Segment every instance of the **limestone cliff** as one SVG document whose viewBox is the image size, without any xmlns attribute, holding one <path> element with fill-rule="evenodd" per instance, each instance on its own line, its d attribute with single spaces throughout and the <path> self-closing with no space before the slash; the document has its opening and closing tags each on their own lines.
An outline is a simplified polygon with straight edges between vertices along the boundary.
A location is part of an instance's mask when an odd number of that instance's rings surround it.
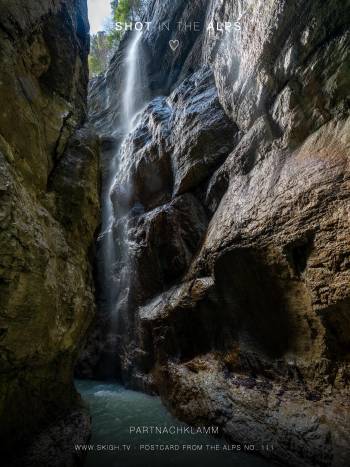
<svg viewBox="0 0 350 467">
<path fill-rule="evenodd" d="M 91 263 L 94 235 L 99 222 L 99 185 L 98 164 L 99 140 L 92 130 L 85 126 L 88 76 L 87 59 L 89 48 L 89 28 L 87 18 L 86 2 L 82 0 L 54 0 L 47 2 L 36 0 L 21 2 L 0 0 L 0 240 L 0 434 L 2 448 L 19 454 L 35 433 L 54 421 L 57 416 L 69 417 L 78 402 L 72 379 L 75 358 L 95 310 Z M 89 418 L 78 411 L 69 422 L 79 428 L 72 438 L 83 439 L 89 434 Z M 47 459 L 43 457 L 40 465 L 47 465 Z M 43 455 L 50 455 L 48 446 Z"/>
<path fill-rule="evenodd" d="M 117 289 L 118 324 L 114 327 L 101 312 L 101 326 L 93 335 L 80 365 L 80 372 L 92 375 L 99 367 L 96 355 L 108 355 L 126 384 L 159 393 L 175 414 L 191 423 L 217 423 L 227 437 L 242 443 L 253 443 L 261 453 L 292 466 L 346 466 L 348 461 L 350 424 L 348 396 L 350 375 L 349 160 L 349 1 L 226 0 L 194 1 L 150 1 L 147 15 L 152 25 L 142 38 L 142 53 L 146 60 L 149 99 L 137 126 L 119 151 L 119 166 L 111 196 L 115 210 L 114 237 L 118 252 L 112 283 Z M 91 119 L 104 139 L 104 164 L 118 145 L 118 128 L 121 124 L 120 108 L 125 51 L 131 36 L 127 35 L 104 77 L 95 82 L 91 94 Z M 201 22 L 201 31 L 178 30 L 177 23 Z M 238 22 L 241 27 L 224 32 L 208 26 Z M 178 39 L 180 47 L 174 52 L 169 46 L 170 39 Z M 167 19 L 172 28 L 158 28 Z M 262 450 L 262 445 L 274 445 L 274 450 Z"/>
</svg>

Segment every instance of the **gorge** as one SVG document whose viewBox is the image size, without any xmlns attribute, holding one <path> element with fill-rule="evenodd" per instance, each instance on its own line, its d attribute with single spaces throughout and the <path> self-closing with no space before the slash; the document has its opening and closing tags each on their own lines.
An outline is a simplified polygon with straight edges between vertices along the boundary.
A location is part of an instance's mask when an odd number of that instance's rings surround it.
<svg viewBox="0 0 350 467">
<path fill-rule="evenodd" d="M 0 387 L 0 433 L 6 465 L 82 465 L 84 456 L 72 447 L 88 442 L 91 431 L 90 414 L 74 386 L 74 375 L 79 378 L 78 388 L 90 398 L 92 381 L 108 386 L 109 407 L 118 412 L 119 398 L 114 399 L 111 380 L 116 379 L 127 388 L 158 396 L 176 418 L 193 426 L 214 425 L 228 442 L 254 445 L 262 460 L 241 458 L 241 465 L 254 466 L 347 467 L 350 450 L 350 237 L 349 0 L 148 0 L 142 21 L 148 28 L 126 32 L 105 73 L 90 81 L 88 101 L 88 73 L 89 31 L 86 0 L 12 1 L 0 0 Z M 166 417 L 155 400 L 143 395 L 138 403 Z M 178 24 L 201 24 L 201 28 L 178 28 Z M 212 28 L 208 25 L 237 24 L 241 27 Z M 92 423 L 99 416 L 92 406 Z"/>
</svg>

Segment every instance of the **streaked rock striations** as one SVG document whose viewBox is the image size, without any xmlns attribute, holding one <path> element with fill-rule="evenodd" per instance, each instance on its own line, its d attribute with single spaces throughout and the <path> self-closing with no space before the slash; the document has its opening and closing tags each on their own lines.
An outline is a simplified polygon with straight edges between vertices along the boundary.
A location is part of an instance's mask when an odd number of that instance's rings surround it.
<svg viewBox="0 0 350 467">
<path fill-rule="evenodd" d="M 119 219 L 115 226 L 116 242 L 123 238 L 123 252 L 115 271 L 118 287 L 119 329 L 107 337 L 107 328 L 91 341 L 114 359 L 126 384 L 159 393 L 174 413 L 190 423 L 217 423 L 228 437 L 237 442 L 252 443 L 264 455 L 292 466 L 347 466 L 350 442 L 349 391 L 350 325 L 349 168 L 350 130 L 348 90 L 350 85 L 349 34 L 349 1 L 315 1 L 257 0 L 249 2 L 213 0 L 207 2 L 163 1 L 150 1 L 149 12 L 153 27 L 143 36 L 144 55 L 149 57 L 150 104 L 146 107 L 138 125 L 121 152 L 121 163 L 112 197 Z M 127 36 L 105 77 L 93 83 L 91 117 L 110 150 L 112 130 L 118 127 L 118 94 L 113 86 L 120 77 Z M 176 31 L 176 21 L 196 21 L 198 17 L 205 21 L 200 33 Z M 241 31 L 222 32 L 207 29 L 208 24 L 233 23 L 240 17 Z M 167 14 L 174 27 L 168 32 L 157 28 Z M 181 46 L 174 54 L 168 46 L 168 40 L 178 38 Z M 261 445 L 274 445 L 274 450 L 262 451 Z M 93 372 L 85 360 L 85 373 Z M 103 338 L 111 344 L 107 351 Z"/>
<path fill-rule="evenodd" d="M 0 215 L 1 219 L 0 238 L 0 431 L 3 462 L 6 449 L 20 456 L 33 436 L 61 415 L 70 420 L 70 412 L 78 410 L 79 399 L 73 385 L 73 366 L 95 309 L 91 263 L 94 237 L 99 221 L 99 140 L 91 128 L 85 125 L 88 76 L 87 61 L 89 42 L 86 2 L 79 0 L 50 1 L 46 2 L 32 0 L 24 2 L 0 1 Z M 71 440 L 69 431 L 58 427 L 49 429 L 45 442 L 47 453 L 60 461 L 59 445 Z M 80 411 L 72 417 L 73 432 L 80 425 L 79 441 L 84 441 L 89 435 L 89 415 Z M 69 465 L 73 455 L 71 451 L 65 453 L 65 465 Z M 37 454 L 32 449 L 31 460 Z M 19 465 L 26 465 L 23 459 Z"/>
</svg>

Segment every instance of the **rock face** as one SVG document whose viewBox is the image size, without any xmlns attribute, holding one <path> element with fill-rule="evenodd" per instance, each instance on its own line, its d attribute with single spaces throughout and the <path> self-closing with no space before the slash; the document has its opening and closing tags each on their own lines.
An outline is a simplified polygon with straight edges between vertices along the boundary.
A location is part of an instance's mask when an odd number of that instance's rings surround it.
<svg viewBox="0 0 350 467">
<path fill-rule="evenodd" d="M 88 75 L 87 64 L 89 41 L 86 2 L 69 0 L 44 2 L 34 0 L 25 2 L 0 1 L 0 220 L 0 434 L 2 445 L 13 451 L 14 444 L 17 454 L 34 435 L 60 415 L 69 416 L 69 412 L 77 407 L 79 400 L 73 385 L 73 367 L 78 351 L 95 310 L 90 257 L 99 220 L 99 175 L 98 168 L 99 140 L 91 128 L 85 125 Z M 82 412 L 80 416 L 82 438 L 89 436 L 89 417 Z"/>
<path fill-rule="evenodd" d="M 148 60 L 149 100 L 137 126 L 119 150 L 120 163 L 112 193 L 116 221 L 114 227 L 118 256 L 115 268 L 118 322 L 114 327 L 107 327 L 91 343 L 109 354 L 127 385 L 158 392 L 173 412 L 190 423 L 217 423 L 225 435 L 237 442 L 254 444 L 260 453 L 291 466 L 347 466 L 350 426 L 348 394 L 350 375 L 349 163 L 349 2 L 297 1 L 157 1 L 149 3 L 150 30 L 144 33 L 142 48 Z M 93 84 L 91 118 L 110 149 L 111 128 L 118 128 L 118 92 L 111 101 L 113 77 L 120 79 L 127 36 L 105 77 Z M 201 21 L 201 32 L 177 30 L 177 22 L 190 22 Z M 167 41 L 178 38 L 181 46 L 173 53 Z M 172 27 L 159 32 L 167 11 Z M 156 70 L 155 57 L 163 57 Z M 223 34 L 223 24 L 232 24 Z M 103 335 L 110 346 L 103 345 Z"/>
</svg>

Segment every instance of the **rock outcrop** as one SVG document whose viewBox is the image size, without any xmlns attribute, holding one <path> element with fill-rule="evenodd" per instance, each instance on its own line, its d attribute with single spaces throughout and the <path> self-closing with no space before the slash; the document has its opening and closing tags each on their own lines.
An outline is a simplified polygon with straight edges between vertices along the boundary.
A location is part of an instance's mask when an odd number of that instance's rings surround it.
<svg viewBox="0 0 350 467">
<path fill-rule="evenodd" d="M 137 126 L 122 146 L 112 197 L 115 211 L 115 241 L 119 255 L 115 268 L 118 323 L 92 338 L 93 344 L 109 354 L 127 385 L 158 392 L 171 410 L 189 423 L 216 423 L 225 435 L 239 443 L 252 443 L 261 454 L 292 466 L 347 466 L 350 427 L 349 406 L 350 357 L 349 168 L 349 1 L 295 1 L 156 1 L 149 3 L 150 30 L 144 33 L 142 48 L 148 63 L 149 100 Z M 91 116 L 109 151 L 114 137 L 118 140 L 118 92 L 113 96 L 114 77 L 121 79 L 127 35 L 104 77 L 95 82 L 92 93 Z M 177 30 L 180 22 L 201 22 L 201 31 Z M 179 38 L 180 47 L 174 53 L 167 42 Z M 159 29 L 166 16 L 172 27 Z"/>
<path fill-rule="evenodd" d="M 36 434 L 62 416 L 69 420 L 71 411 L 77 411 L 80 403 L 72 382 L 74 363 L 95 309 L 91 261 L 93 257 L 94 237 L 99 221 L 99 138 L 86 124 L 86 100 L 88 80 L 87 57 L 89 50 L 89 28 L 87 18 L 86 2 L 82 0 L 54 0 L 47 2 L 33 0 L 24 2 L 0 1 L 0 215 L 1 219 L 0 238 L 0 432 L 3 461 L 7 451 L 20 455 Z M 80 440 L 89 437 L 89 415 L 83 410 L 73 417 L 75 426 L 80 425 Z M 54 457 L 60 462 L 59 450 L 56 445 Z M 36 456 L 32 448 L 31 459 Z M 66 453 L 67 459 L 73 452 Z M 19 465 L 25 465 L 23 458 Z"/>
</svg>

